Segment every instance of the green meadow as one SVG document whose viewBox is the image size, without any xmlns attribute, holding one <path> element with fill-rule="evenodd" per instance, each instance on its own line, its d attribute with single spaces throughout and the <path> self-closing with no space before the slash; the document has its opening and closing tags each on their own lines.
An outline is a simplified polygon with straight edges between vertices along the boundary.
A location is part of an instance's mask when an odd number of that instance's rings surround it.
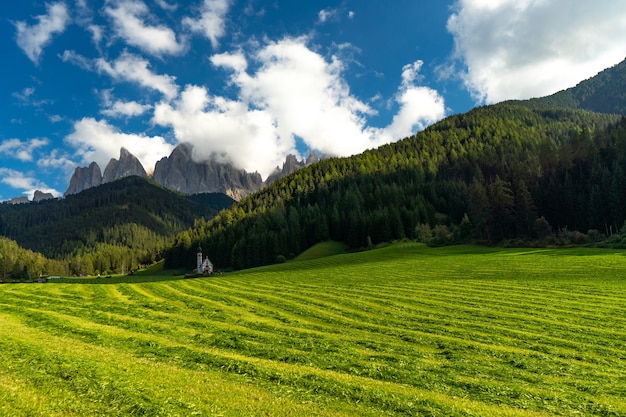
<svg viewBox="0 0 626 417">
<path fill-rule="evenodd" d="M 414 416 L 618 416 L 626 414 L 626 252 L 595 249 L 503 249 L 466 246 L 431 248 L 412 243 L 402 243 L 366 252 L 317 257 L 312 253 L 300 260 L 267 267 L 204 278 L 182 279 L 154 269 L 136 277 L 86 279 L 42 284 L 0 284 L 0 416 Z M 337 253 L 337 246 L 318 249 L 318 254 Z"/>
</svg>

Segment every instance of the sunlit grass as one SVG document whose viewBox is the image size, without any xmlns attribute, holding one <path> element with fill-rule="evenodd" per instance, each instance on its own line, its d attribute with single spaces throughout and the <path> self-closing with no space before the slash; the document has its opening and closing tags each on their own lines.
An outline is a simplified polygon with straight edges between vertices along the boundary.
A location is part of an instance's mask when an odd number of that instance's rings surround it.
<svg viewBox="0 0 626 417">
<path fill-rule="evenodd" d="M 580 249 L 496 249 L 465 246 L 432 249 L 409 242 L 373 251 L 320 257 L 207 278 L 177 279 L 156 268 L 153 282 L 146 282 L 151 275 L 92 280 L 86 283 L 0 285 L 0 415 L 446 415 L 625 415 L 626 409 L 626 259 L 620 251 Z"/>
</svg>

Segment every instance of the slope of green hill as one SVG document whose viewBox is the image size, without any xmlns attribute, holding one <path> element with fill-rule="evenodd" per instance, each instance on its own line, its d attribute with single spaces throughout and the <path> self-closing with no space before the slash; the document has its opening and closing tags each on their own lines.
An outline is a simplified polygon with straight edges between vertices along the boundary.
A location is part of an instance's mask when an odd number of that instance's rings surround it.
<svg viewBox="0 0 626 417">
<path fill-rule="evenodd" d="M 597 75 L 587 80 L 583 81 L 576 86 L 556 93 L 551 96 L 529 100 L 521 103 L 537 108 L 554 107 L 563 107 L 586 110 L 603 113 L 626 114 L 626 60 L 601 72 Z"/>
<path fill-rule="evenodd" d="M 545 241 L 555 235 L 562 242 L 583 243 L 617 233 L 626 219 L 626 119 L 619 115 L 586 111 L 545 101 L 541 106 L 528 102 L 510 102 L 477 108 L 465 114 L 452 116 L 409 138 L 351 157 L 326 160 L 297 172 L 248 197 L 228 211 L 181 234 L 166 256 L 166 266 L 194 265 L 193 248 L 200 243 L 218 266 L 241 268 L 267 264 L 295 256 L 316 243 L 330 239 L 344 242 L 353 249 L 395 239 L 416 238 L 436 245 L 467 240 L 495 244 L 504 240 Z M 592 97 L 603 96 L 606 103 L 626 104 L 620 87 L 626 72 L 626 64 L 622 63 L 573 89 L 571 93 L 584 104 L 593 102 Z"/>
</svg>

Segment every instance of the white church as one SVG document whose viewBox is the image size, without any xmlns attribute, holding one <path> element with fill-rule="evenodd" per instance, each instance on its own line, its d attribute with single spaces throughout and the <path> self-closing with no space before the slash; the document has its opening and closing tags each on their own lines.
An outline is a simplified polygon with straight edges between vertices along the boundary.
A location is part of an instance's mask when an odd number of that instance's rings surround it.
<svg viewBox="0 0 626 417">
<path fill-rule="evenodd" d="M 197 274 L 208 275 L 212 274 L 213 270 L 213 265 L 209 259 L 208 256 L 203 259 L 202 249 L 201 246 L 198 246 L 197 255 Z"/>
</svg>

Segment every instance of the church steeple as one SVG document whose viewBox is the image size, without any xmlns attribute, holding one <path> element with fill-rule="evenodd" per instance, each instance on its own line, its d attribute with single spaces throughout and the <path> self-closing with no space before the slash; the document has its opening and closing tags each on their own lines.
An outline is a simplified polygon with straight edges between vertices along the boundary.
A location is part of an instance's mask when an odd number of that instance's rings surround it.
<svg viewBox="0 0 626 417">
<path fill-rule="evenodd" d="M 197 251 L 197 272 L 198 274 L 202 274 L 203 272 L 203 265 L 202 267 L 203 262 L 202 249 L 200 245 L 199 244 Z"/>
</svg>

